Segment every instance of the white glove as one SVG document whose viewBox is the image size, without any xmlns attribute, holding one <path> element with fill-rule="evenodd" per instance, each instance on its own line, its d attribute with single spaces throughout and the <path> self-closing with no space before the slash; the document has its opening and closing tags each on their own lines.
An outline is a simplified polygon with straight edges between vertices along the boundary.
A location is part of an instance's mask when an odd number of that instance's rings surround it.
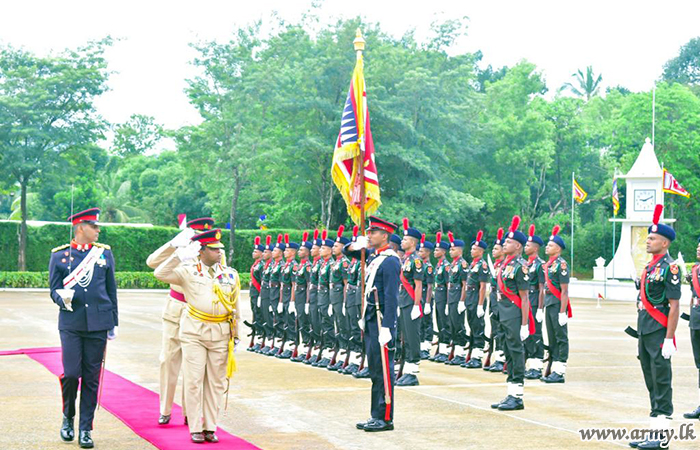
<svg viewBox="0 0 700 450">
<path fill-rule="evenodd" d="M 568 316 L 566 312 L 560 312 L 558 315 L 558 322 L 561 327 L 566 326 L 568 321 Z"/>
<path fill-rule="evenodd" d="M 421 314 L 420 310 L 420 306 L 414 304 L 411 311 L 411 320 L 415 320 L 419 318 Z"/>
<path fill-rule="evenodd" d="M 278 314 L 282 314 L 284 310 L 284 305 L 282 300 L 280 299 L 278 303 L 277 310 Z"/>
<path fill-rule="evenodd" d="M 675 354 L 677 350 L 672 338 L 671 339 L 666 338 L 664 341 L 662 348 L 662 354 L 663 358 L 668 359 L 669 359 Z"/>
<path fill-rule="evenodd" d="M 305 305 L 305 314 L 307 314 L 307 316 L 310 312 L 310 305 L 311 304 L 307 303 Z"/>
<path fill-rule="evenodd" d="M 397 308 L 397 317 L 400 317 L 401 315 L 401 308 L 399 308 L 401 307 Z"/>
<path fill-rule="evenodd" d="M 107 332 L 107 339 L 109 340 L 113 340 L 117 338 L 118 332 L 118 326 L 116 326 Z"/>
<path fill-rule="evenodd" d="M 390 329 L 385 327 L 382 327 L 379 334 L 378 339 L 380 346 L 382 347 L 389 343 L 390 342 L 392 338 Z"/>
<path fill-rule="evenodd" d="M 445 310 L 445 315 L 448 316 L 449 314 L 449 305 L 446 305 Z"/>
<path fill-rule="evenodd" d="M 457 309 L 458 313 L 458 314 L 462 314 L 465 310 L 466 312 L 466 306 L 465 302 L 461 301 L 459 301 Z"/>
<path fill-rule="evenodd" d="M 269 312 L 273 312 L 274 311 L 272 305 L 269 305 Z"/>
<path fill-rule="evenodd" d="M 328 309 L 328 316 L 332 316 L 333 313 L 333 309 L 332 304 L 329 304 Z"/>
<path fill-rule="evenodd" d="M 485 313 L 484 306 L 482 305 L 478 305 L 477 308 L 477 317 L 480 318 L 484 317 Z"/>
<path fill-rule="evenodd" d="M 366 236 L 358 236 L 355 242 L 351 244 L 351 250 L 359 251 L 363 248 L 367 248 L 368 246 L 368 240 Z"/>
<path fill-rule="evenodd" d="M 346 306 L 344 302 L 342 305 L 342 315 L 345 316 L 346 316 Z"/>
<path fill-rule="evenodd" d="M 186 228 L 181 231 L 170 241 L 170 245 L 175 248 L 186 247 L 191 242 L 191 238 L 195 235 L 194 229 Z"/>
<path fill-rule="evenodd" d="M 257 306 L 259 309 L 261 306 L 261 297 L 258 297 Z"/>
<path fill-rule="evenodd" d="M 528 325 L 521 325 L 520 333 L 520 337 L 522 341 L 525 341 L 529 336 L 529 329 Z"/>
<path fill-rule="evenodd" d="M 544 309 L 542 308 L 538 308 L 536 313 L 536 317 L 535 317 L 537 322 L 543 322 L 545 316 Z"/>
<path fill-rule="evenodd" d="M 427 315 L 431 314 L 432 310 L 431 303 L 426 303 L 424 309 L 424 314 Z"/>
<path fill-rule="evenodd" d="M 201 246 L 198 242 L 192 241 L 186 246 L 182 247 L 178 247 L 175 252 L 176 255 L 182 262 L 194 259 L 198 256 Z"/>
<path fill-rule="evenodd" d="M 295 303 L 290 301 L 290 303 L 288 309 L 288 313 L 291 314 L 296 314 L 296 310 Z"/>
</svg>

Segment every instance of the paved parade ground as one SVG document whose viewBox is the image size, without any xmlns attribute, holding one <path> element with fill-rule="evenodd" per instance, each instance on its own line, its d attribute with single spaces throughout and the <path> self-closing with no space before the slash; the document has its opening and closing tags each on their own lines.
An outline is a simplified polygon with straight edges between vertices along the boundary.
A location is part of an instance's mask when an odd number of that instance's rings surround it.
<svg viewBox="0 0 700 450">
<path fill-rule="evenodd" d="M 220 427 L 262 449 L 469 449 L 511 448 L 516 449 L 609 448 L 627 447 L 627 440 L 615 442 L 581 442 L 577 429 L 599 427 L 647 428 L 649 401 L 636 355 L 636 341 L 622 332 L 627 325 L 637 326 L 634 303 L 607 302 L 598 310 L 594 302 L 573 300 L 574 316 L 569 326 L 571 349 L 565 384 L 548 385 L 538 381 L 525 381 L 525 410 L 508 413 L 494 411 L 489 406 L 506 396 L 505 375 L 442 365 L 425 361 L 420 364 L 419 387 L 396 388 L 395 431 L 374 434 L 356 430 L 355 423 L 369 418 L 370 380 L 360 380 L 325 370 L 238 350 L 238 371 L 231 380 L 228 410 L 222 413 Z M 55 449 L 78 448 L 77 442 L 67 444 L 60 441 L 61 397 L 58 381 L 47 369 L 25 355 L 0 356 L 0 449 Z M 123 291 L 119 292 L 120 327 L 118 340 L 109 343 L 107 369 L 145 388 L 158 392 L 161 313 L 166 293 Z M 0 350 L 58 346 L 57 309 L 46 292 L 2 291 L 0 295 Z M 677 336 L 679 351 L 673 358 L 674 426 L 677 432 L 684 420 L 681 415 L 698 407 L 697 370 L 693 364 L 687 322 L 681 320 Z M 93 435 L 97 448 L 114 450 L 155 448 L 105 409 L 97 411 Z M 149 420 L 158 421 L 158 406 L 133 398 L 133 407 L 150 409 Z M 186 428 L 176 423 L 171 432 L 181 434 L 183 444 L 190 442 Z M 698 448 L 700 440 L 674 443 L 672 448 Z M 250 319 L 249 303 L 245 295 L 243 317 Z M 693 425 L 700 435 L 699 421 L 684 421 Z"/>
</svg>

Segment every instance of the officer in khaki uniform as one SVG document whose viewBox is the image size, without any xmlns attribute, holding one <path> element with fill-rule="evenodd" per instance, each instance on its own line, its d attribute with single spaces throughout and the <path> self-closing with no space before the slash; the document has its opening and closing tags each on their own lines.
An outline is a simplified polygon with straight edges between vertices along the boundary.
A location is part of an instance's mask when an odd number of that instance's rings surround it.
<svg viewBox="0 0 700 450">
<path fill-rule="evenodd" d="M 162 425 L 169 424 L 171 417 L 171 411 L 180 371 L 182 360 L 181 342 L 179 336 L 180 322 L 185 306 L 185 298 L 181 287 L 175 284 L 171 284 L 167 301 L 162 314 L 163 331 L 162 336 L 162 347 L 160 357 L 160 416 L 157 422 Z M 188 222 L 185 228 L 174 238 L 159 248 L 148 257 L 146 263 L 150 268 L 155 269 L 175 252 L 176 248 L 185 247 L 190 243 L 190 238 L 198 231 L 211 230 L 215 221 L 211 218 L 199 218 Z M 186 406 L 183 400 L 182 405 L 183 414 L 186 418 Z"/>
<path fill-rule="evenodd" d="M 214 229 L 193 236 L 191 244 L 178 250 L 154 271 L 154 275 L 161 281 L 181 286 L 187 302 L 187 313 L 183 314 L 180 325 L 180 334 L 184 363 L 185 399 L 189 428 L 193 442 L 219 442 L 215 433 L 221 402 L 226 389 L 226 381 L 235 370 L 234 352 L 238 339 L 240 279 L 235 270 L 220 263 L 222 253 L 221 230 Z M 180 263 L 198 252 L 199 260 L 195 262 Z"/>
</svg>

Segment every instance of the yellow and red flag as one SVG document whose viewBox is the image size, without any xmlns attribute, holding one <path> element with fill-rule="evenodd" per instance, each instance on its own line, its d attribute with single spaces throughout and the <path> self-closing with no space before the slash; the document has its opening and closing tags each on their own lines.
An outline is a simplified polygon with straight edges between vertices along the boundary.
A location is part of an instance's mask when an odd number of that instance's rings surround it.
<svg viewBox="0 0 700 450">
<path fill-rule="evenodd" d="M 664 168 L 663 171 L 663 192 L 678 195 L 688 198 L 692 195 L 688 191 L 684 189 L 671 173 Z"/>
<path fill-rule="evenodd" d="M 576 180 L 574 178 L 573 183 L 573 196 L 575 200 L 579 203 L 583 203 L 587 197 L 587 192 L 583 190 Z"/>
<path fill-rule="evenodd" d="M 371 214 L 378 209 L 381 203 L 374 148 L 370 126 L 370 122 L 363 70 L 363 60 L 362 53 L 358 52 L 357 60 L 343 112 L 341 122 L 341 127 L 333 155 L 332 178 L 347 206 L 348 214 L 357 225 L 364 226 L 360 223 L 361 203 L 361 181 L 360 162 L 361 148 L 364 147 L 365 152 L 363 161 L 365 198 L 364 208 L 367 215 Z"/>
</svg>

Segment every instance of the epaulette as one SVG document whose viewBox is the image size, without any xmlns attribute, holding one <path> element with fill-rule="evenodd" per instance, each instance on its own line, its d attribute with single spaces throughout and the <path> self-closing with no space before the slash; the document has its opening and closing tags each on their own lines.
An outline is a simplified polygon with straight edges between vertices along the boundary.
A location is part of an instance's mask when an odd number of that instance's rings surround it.
<svg viewBox="0 0 700 450">
<path fill-rule="evenodd" d="M 92 245 L 99 248 L 104 248 L 106 250 L 110 250 L 111 248 L 110 246 L 106 244 L 98 243 L 97 242 Z"/>
<path fill-rule="evenodd" d="M 54 253 L 63 249 L 68 248 L 70 244 L 66 244 L 59 246 L 52 249 L 51 252 Z"/>
</svg>

